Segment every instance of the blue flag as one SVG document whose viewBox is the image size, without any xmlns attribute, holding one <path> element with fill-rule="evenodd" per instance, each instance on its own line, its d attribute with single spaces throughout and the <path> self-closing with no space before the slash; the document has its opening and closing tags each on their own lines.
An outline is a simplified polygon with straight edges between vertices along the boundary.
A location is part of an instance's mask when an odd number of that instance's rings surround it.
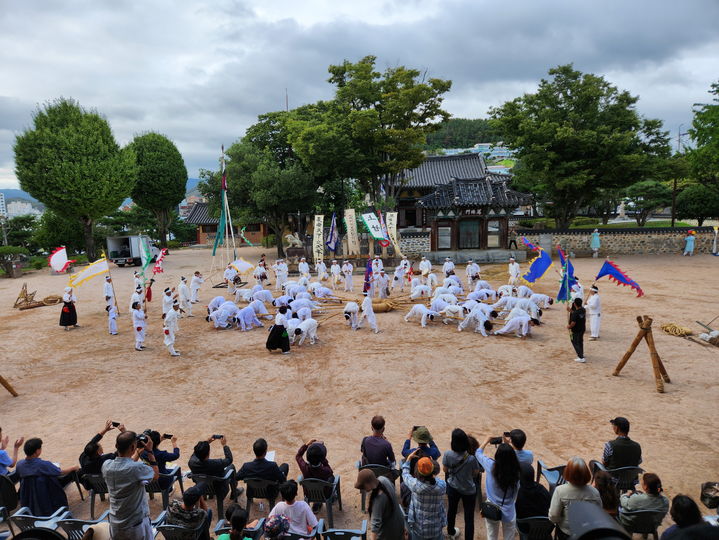
<svg viewBox="0 0 719 540">
<path fill-rule="evenodd" d="M 329 233 L 328 240 L 325 244 L 330 251 L 335 252 L 337 251 L 339 240 L 337 228 L 336 218 L 336 214 L 333 212 L 330 229 Z"/>
<path fill-rule="evenodd" d="M 546 272 L 552 267 L 552 263 L 551 256 L 547 252 L 540 248 L 537 248 L 539 252 L 538 256 L 532 260 L 530 267 L 527 273 L 521 276 L 521 280 L 527 283 L 534 283 L 545 276 Z"/>
<path fill-rule="evenodd" d="M 572 287 L 578 282 L 574 276 L 574 269 L 572 263 L 562 250 L 560 246 L 557 246 L 557 248 L 563 270 L 560 289 L 557 296 L 557 302 L 567 302 L 571 300 L 571 293 Z"/>
</svg>

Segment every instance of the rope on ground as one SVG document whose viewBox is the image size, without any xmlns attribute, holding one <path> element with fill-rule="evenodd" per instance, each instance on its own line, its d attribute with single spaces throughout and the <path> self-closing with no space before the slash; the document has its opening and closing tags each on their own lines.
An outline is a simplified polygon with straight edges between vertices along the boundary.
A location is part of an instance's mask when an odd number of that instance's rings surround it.
<svg viewBox="0 0 719 540">
<path fill-rule="evenodd" d="M 688 328 L 680 326 L 674 323 L 668 323 L 660 326 L 664 332 L 674 336 L 683 337 L 689 336 L 693 334 L 692 330 Z"/>
</svg>

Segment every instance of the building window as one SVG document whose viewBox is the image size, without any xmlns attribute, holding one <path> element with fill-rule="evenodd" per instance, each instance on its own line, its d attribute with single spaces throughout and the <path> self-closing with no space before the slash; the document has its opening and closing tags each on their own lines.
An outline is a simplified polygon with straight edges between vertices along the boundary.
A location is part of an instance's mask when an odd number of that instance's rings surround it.
<svg viewBox="0 0 719 540">
<path fill-rule="evenodd" d="M 500 222 L 497 220 L 489 220 L 487 223 L 487 248 L 499 248 L 501 244 L 500 240 L 501 226 Z"/>
<path fill-rule="evenodd" d="M 405 226 L 412 227 L 418 227 L 417 220 L 417 213 L 416 209 L 406 209 L 404 213 L 405 217 L 404 222 L 405 220 Z"/>
<path fill-rule="evenodd" d="M 217 225 L 203 225 L 202 228 L 203 232 L 208 233 L 216 233 L 217 231 Z"/>
<path fill-rule="evenodd" d="M 451 249 L 451 243 L 452 227 L 437 227 L 438 234 L 437 241 L 437 250 L 447 249 Z"/>
</svg>

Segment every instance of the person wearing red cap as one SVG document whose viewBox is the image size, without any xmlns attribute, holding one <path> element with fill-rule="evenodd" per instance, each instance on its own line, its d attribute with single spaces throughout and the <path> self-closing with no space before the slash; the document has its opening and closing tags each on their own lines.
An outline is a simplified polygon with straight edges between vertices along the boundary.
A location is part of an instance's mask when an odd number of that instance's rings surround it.
<svg viewBox="0 0 719 540">
<path fill-rule="evenodd" d="M 402 478 L 404 485 L 411 493 L 411 498 L 407 514 L 407 520 L 411 540 L 444 540 L 443 530 L 447 522 L 444 504 L 444 497 L 446 493 L 446 484 L 444 480 L 435 477 L 439 470 L 439 463 L 428 457 L 422 457 L 416 461 L 415 476 L 410 473 L 410 464 L 417 455 L 419 449 L 417 449 L 408 456 L 402 467 Z"/>
<path fill-rule="evenodd" d="M 683 256 L 693 256 L 694 249 L 695 245 L 695 237 L 696 231 L 690 230 L 687 235 L 684 239 L 685 244 L 683 254 Z"/>
</svg>

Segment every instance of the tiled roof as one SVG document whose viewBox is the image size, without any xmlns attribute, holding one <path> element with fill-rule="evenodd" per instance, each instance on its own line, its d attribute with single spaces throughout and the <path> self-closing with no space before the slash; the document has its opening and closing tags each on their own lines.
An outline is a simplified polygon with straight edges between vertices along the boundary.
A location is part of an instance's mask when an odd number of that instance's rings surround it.
<svg viewBox="0 0 719 540">
<path fill-rule="evenodd" d="M 480 178 L 485 176 L 487 172 L 483 156 L 476 153 L 445 156 L 430 156 L 418 167 L 414 169 L 408 169 L 404 171 L 404 177 L 408 181 L 403 185 L 412 188 L 433 188 L 438 184 L 446 184 L 452 178 Z"/>
<path fill-rule="evenodd" d="M 185 221 L 186 223 L 200 225 L 211 225 L 219 223 L 219 218 L 210 217 L 209 213 L 208 204 L 203 202 L 195 203 Z"/>
<path fill-rule="evenodd" d="M 419 199 L 417 205 L 429 209 L 437 209 L 471 207 L 489 207 L 496 210 L 514 208 L 531 202 L 531 196 L 508 188 L 509 175 L 490 174 L 480 178 L 452 178 L 449 183 L 437 185 L 434 192 Z"/>
</svg>

